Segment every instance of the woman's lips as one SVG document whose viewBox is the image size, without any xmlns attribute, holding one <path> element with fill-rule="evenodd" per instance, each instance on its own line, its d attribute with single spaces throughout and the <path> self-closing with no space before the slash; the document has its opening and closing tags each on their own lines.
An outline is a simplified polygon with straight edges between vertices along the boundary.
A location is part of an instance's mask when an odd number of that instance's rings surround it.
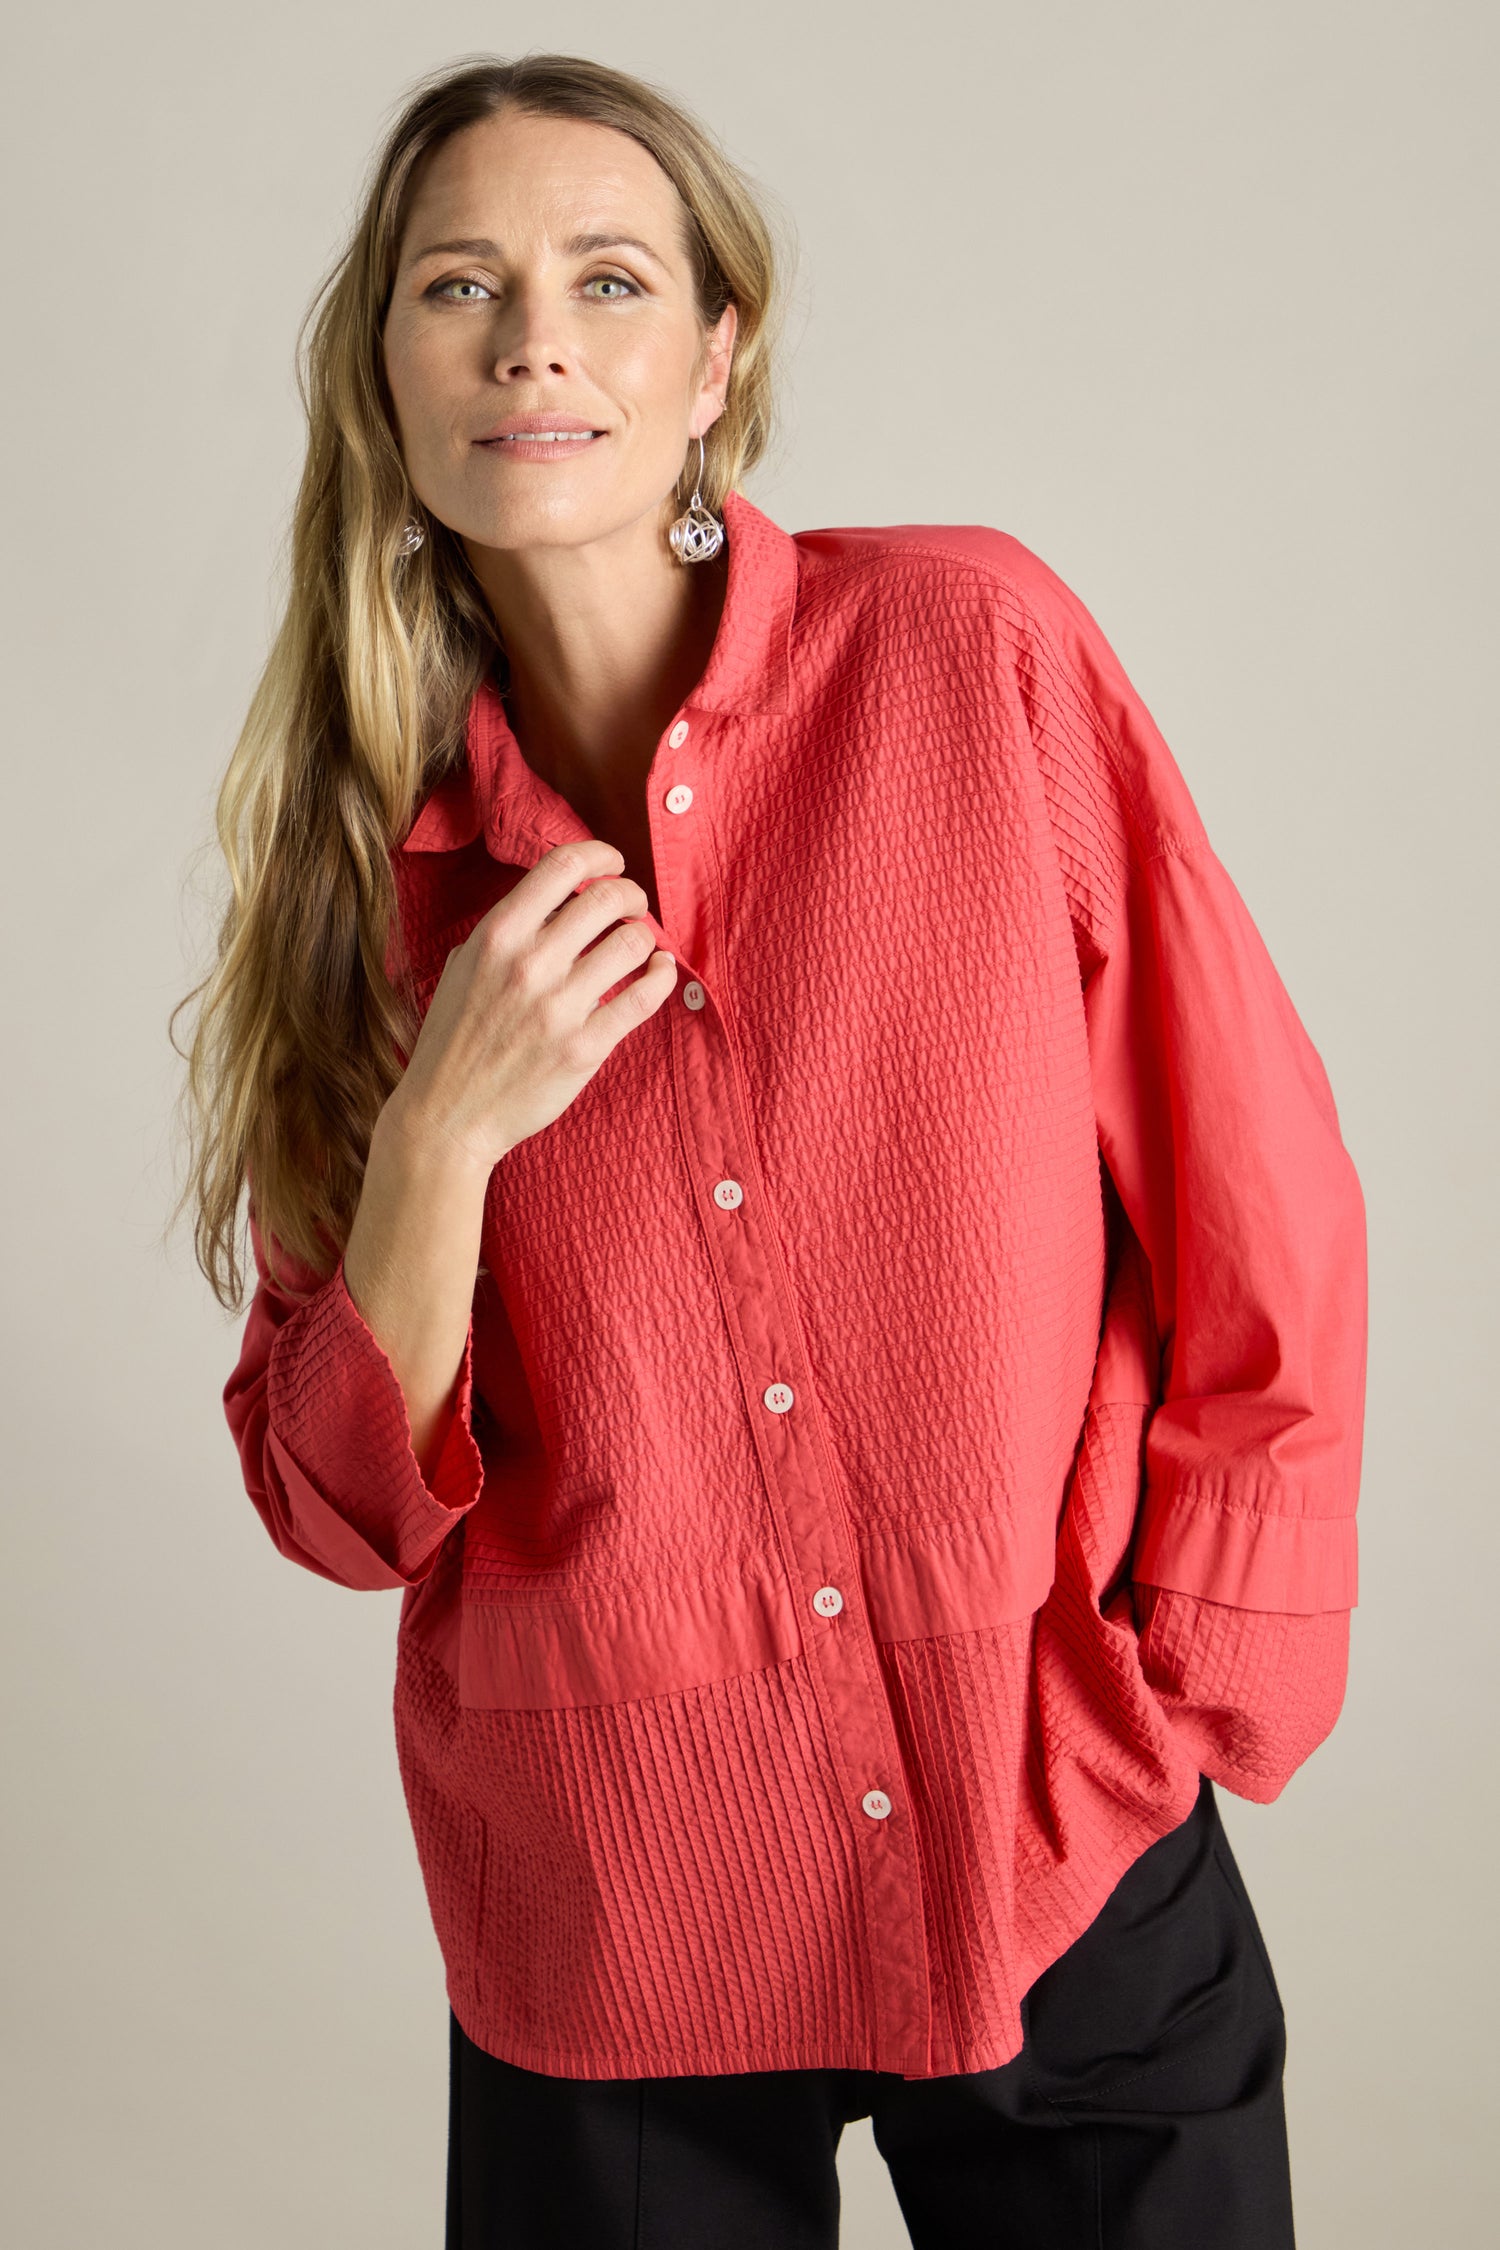
<svg viewBox="0 0 1500 2250">
<path fill-rule="evenodd" d="M 501 456 L 513 456 L 527 460 L 552 461 L 587 452 L 608 433 L 596 432 L 588 434 L 562 433 L 555 437 L 548 437 L 526 432 L 513 437 L 475 441 L 485 450 Z"/>
</svg>

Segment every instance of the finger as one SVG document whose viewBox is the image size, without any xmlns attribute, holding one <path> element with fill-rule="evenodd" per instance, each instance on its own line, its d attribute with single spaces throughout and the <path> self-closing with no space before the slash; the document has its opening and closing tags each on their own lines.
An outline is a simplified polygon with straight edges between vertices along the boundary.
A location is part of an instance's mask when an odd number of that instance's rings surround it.
<svg viewBox="0 0 1500 2250">
<path fill-rule="evenodd" d="M 641 884 L 621 871 L 621 855 L 612 843 L 604 845 L 610 863 L 602 868 L 596 864 L 577 864 L 560 872 L 549 907 L 534 927 L 550 936 L 553 929 L 562 929 L 564 940 L 576 953 L 612 921 L 633 920 L 649 906 Z M 541 858 L 521 880 L 527 884 L 544 863 Z M 509 898 L 515 898 L 522 884 L 517 883 Z M 573 884 L 564 890 L 568 875 L 573 875 Z M 588 844 L 595 844 L 599 837 L 591 837 Z M 574 847 L 559 845 L 560 852 Z"/>
<path fill-rule="evenodd" d="M 597 1003 L 588 1019 L 591 1030 L 596 1026 L 607 1041 L 606 1053 L 628 1031 L 658 1009 L 674 989 L 677 981 L 678 964 L 674 956 L 659 949 L 647 962 L 639 975 L 631 977 L 610 1001 Z"/>
<path fill-rule="evenodd" d="M 634 918 L 619 923 L 579 955 L 567 981 L 568 988 L 586 1009 L 597 1006 L 601 995 L 632 970 L 640 968 L 653 959 L 654 934 L 649 923 L 642 918 Z"/>
<path fill-rule="evenodd" d="M 539 927 L 570 901 L 582 883 L 591 888 L 599 878 L 617 877 L 623 873 L 624 859 L 618 848 L 599 838 L 573 839 L 546 852 L 499 903 L 503 907 L 515 900 L 522 912 L 535 916 Z"/>
</svg>

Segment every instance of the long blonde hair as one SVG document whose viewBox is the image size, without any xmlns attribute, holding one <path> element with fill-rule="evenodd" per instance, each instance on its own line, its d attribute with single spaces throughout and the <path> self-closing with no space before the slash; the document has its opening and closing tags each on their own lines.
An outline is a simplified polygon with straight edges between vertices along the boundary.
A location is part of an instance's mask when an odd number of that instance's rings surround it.
<svg viewBox="0 0 1500 2250">
<path fill-rule="evenodd" d="M 221 1305 L 237 1311 L 244 1295 L 236 1238 L 243 1186 L 264 1240 L 326 1277 L 348 1239 L 376 1117 L 401 1076 L 419 1024 L 399 931 L 391 853 L 430 788 L 462 754 L 467 707 L 498 650 L 494 620 L 458 538 L 420 509 L 405 475 L 383 363 L 381 337 L 417 168 L 445 139 L 506 107 L 604 124 L 632 136 L 655 158 L 680 193 L 704 333 L 732 299 L 738 326 L 724 410 L 705 436 L 704 500 L 714 509 L 764 453 L 772 431 L 772 357 L 781 310 L 776 241 L 762 198 L 702 125 L 656 87 L 587 59 L 546 54 L 472 60 L 417 81 L 373 162 L 362 207 L 344 248 L 318 287 L 297 335 L 297 382 L 308 426 L 305 462 L 290 528 L 289 597 L 218 794 L 215 828 L 231 882 L 213 969 L 171 1012 L 203 996 L 184 1077 L 190 1175 L 169 1224 L 193 1201 L 196 1257 Z M 416 556 L 400 556 L 402 528 L 416 514 L 428 535 Z M 679 489 L 685 503 L 697 468 L 695 443 Z"/>
</svg>

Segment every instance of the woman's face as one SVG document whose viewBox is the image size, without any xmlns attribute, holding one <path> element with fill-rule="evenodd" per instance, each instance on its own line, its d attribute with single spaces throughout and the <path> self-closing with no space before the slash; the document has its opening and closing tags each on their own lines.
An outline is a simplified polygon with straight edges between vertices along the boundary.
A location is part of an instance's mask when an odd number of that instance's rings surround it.
<svg viewBox="0 0 1500 2250">
<path fill-rule="evenodd" d="M 722 405 L 735 329 L 732 304 L 706 342 L 683 240 L 685 213 L 676 189 L 648 151 L 626 134 L 588 122 L 505 111 L 449 138 L 430 157 L 411 202 L 384 331 L 385 364 L 407 473 L 420 502 L 469 546 L 503 550 L 582 545 L 653 519 Z M 494 434 L 516 417 L 539 416 L 549 425 L 580 422 L 591 435 L 515 445 Z"/>
</svg>

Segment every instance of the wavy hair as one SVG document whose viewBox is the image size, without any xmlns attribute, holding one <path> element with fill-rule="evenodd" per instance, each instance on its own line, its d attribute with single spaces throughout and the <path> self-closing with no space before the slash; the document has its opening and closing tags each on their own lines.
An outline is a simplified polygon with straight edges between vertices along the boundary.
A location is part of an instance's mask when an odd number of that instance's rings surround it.
<svg viewBox="0 0 1500 2250">
<path fill-rule="evenodd" d="M 237 1245 L 241 1188 L 280 1277 L 273 1243 L 316 1276 L 331 1274 L 353 1223 L 375 1120 L 404 1071 L 419 1021 L 400 929 L 391 854 L 430 789 L 463 755 L 466 711 L 500 649 L 495 623 L 460 541 L 419 505 L 406 477 L 383 363 L 382 332 L 418 166 L 449 137 L 505 109 L 584 120 L 623 131 L 646 148 L 677 188 L 705 335 L 732 299 L 738 323 L 724 409 L 705 435 L 704 499 L 715 509 L 763 455 L 772 434 L 772 362 L 781 313 L 776 239 L 762 197 L 699 121 L 655 86 L 585 58 L 542 54 L 466 61 L 416 81 L 373 161 L 358 217 L 298 327 L 295 376 L 307 424 L 306 455 L 289 531 L 288 598 L 216 799 L 215 827 L 230 879 L 213 968 L 171 1011 L 170 1038 L 180 1011 L 202 995 L 183 1086 L 190 1174 L 171 1219 L 194 1203 L 196 1258 L 222 1306 L 237 1311 L 245 1294 Z M 428 534 L 415 556 L 401 554 L 403 526 L 415 515 Z M 679 509 L 691 494 L 697 441 L 679 479 Z"/>
</svg>

